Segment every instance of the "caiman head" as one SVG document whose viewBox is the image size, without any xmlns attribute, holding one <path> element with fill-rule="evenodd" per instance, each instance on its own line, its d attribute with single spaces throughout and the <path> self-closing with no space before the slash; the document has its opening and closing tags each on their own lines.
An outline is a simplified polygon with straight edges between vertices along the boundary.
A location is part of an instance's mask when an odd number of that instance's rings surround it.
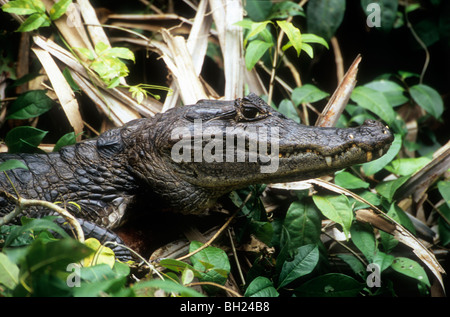
<svg viewBox="0 0 450 317">
<path fill-rule="evenodd" d="M 174 108 L 147 121 L 144 128 L 136 129 L 131 123 L 124 134 L 135 134 L 131 137 L 123 136 L 124 140 L 134 140 L 132 146 L 126 146 L 131 149 L 129 163 L 133 172 L 174 207 L 182 211 L 193 213 L 209 207 L 217 198 L 230 191 L 253 184 L 285 182 L 315 178 L 354 165 L 377 159 L 387 151 L 393 140 L 392 134 L 387 127 L 376 121 L 368 120 L 361 126 L 347 129 L 313 127 L 299 124 L 279 113 L 254 94 L 232 101 L 220 101 L 202 100 L 194 105 Z M 132 133 L 139 130 L 139 134 Z"/>
</svg>

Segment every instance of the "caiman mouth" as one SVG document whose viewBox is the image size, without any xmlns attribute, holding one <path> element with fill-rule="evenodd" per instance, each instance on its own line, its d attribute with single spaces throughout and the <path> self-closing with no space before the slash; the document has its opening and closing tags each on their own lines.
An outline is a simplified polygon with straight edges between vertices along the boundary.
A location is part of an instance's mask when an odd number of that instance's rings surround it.
<svg viewBox="0 0 450 317">
<path fill-rule="evenodd" d="M 340 165 L 339 163 L 343 163 L 351 159 L 358 158 L 358 161 L 369 162 L 384 155 L 389 146 L 385 145 L 377 149 L 371 150 L 366 150 L 356 144 L 352 144 L 331 153 L 324 154 L 320 150 L 314 149 L 294 148 L 284 149 L 280 148 L 278 156 L 282 164 L 284 159 L 288 159 L 292 161 L 296 159 L 306 159 L 314 157 L 315 159 L 322 160 L 330 167 L 334 165 Z"/>
</svg>

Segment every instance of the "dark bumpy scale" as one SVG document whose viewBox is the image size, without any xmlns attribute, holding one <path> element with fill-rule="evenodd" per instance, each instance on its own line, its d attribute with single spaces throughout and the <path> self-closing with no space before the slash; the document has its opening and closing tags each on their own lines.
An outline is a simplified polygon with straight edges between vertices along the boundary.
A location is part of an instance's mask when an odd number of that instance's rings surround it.
<svg viewBox="0 0 450 317">
<path fill-rule="evenodd" d="M 16 190 L 25 198 L 62 202 L 75 217 L 82 219 L 87 232 L 94 230 L 97 236 L 104 236 L 113 241 L 111 230 L 118 228 L 123 224 L 130 212 L 143 212 L 130 207 L 135 203 L 153 205 L 149 197 L 156 197 L 172 209 L 187 214 L 197 214 L 212 206 L 218 198 L 234 189 L 242 188 L 251 184 L 283 182 L 313 178 L 353 165 L 376 159 L 385 153 L 393 140 L 391 132 L 381 123 L 368 120 L 360 127 L 344 129 L 312 127 L 298 124 L 279 113 L 254 94 L 232 101 L 201 100 L 197 104 L 175 108 L 151 118 L 134 120 L 121 127 L 106 132 L 96 138 L 65 147 L 57 153 L 39 154 L 0 154 L 0 161 L 19 159 L 28 166 L 28 170 L 16 169 L 7 173 Z M 14 205 L 0 195 L 0 217 L 14 210 Z M 0 174 L 0 189 L 14 194 L 12 186 L 4 174 Z M 34 217 L 46 214 L 45 210 L 34 208 L 25 212 Z M 74 202 L 81 206 L 80 210 L 67 202 Z"/>
</svg>

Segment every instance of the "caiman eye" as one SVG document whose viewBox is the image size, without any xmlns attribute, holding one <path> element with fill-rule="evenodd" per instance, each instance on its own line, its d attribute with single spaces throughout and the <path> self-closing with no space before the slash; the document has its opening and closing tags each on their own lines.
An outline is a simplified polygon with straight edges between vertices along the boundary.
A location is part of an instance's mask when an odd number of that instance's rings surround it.
<svg viewBox="0 0 450 317">
<path fill-rule="evenodd" d="M 260 114 L 259 110 L 257 108 L 253 107 L 246 107 L 244 106 L 242 110 L 242 115 L 247 119 L 253 119 L 257 118 Z"/>
</svg>

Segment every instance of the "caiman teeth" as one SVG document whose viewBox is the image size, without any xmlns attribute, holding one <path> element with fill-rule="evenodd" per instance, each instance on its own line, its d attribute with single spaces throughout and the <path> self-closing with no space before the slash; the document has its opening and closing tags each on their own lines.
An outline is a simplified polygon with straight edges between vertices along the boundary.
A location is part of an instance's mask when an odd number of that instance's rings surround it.
<svg viewBox="0 0 450 317">
<path fill-rule="evenodd" d="M 326 163 L 330 168 L 332 164 L 332 158 L 330 156 L 326 156 L 325 159 Z"/>
<path fill-rule="evenodd" d="M 383 149 L 380 149 L 378 155 L 379 153 L 379 157 L 383 156 Z"/>
<path fill-rule="evenodd" d="M 369 150 L 366 154 L 367 163 L 368 161 L 369 163 L 372 159 L 372 152 L 370 151 Z"/>
</svg>

